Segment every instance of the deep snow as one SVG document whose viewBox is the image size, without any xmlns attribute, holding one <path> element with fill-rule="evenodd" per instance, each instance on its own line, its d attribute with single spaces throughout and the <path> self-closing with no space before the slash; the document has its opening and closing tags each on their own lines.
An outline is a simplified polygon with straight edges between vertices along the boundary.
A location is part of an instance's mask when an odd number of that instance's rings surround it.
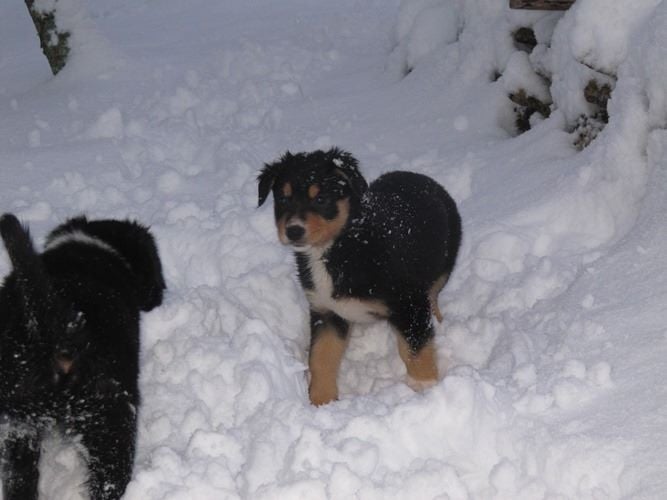
<svg viewBox="0 0 667 500">
<path fill-rule="evenodd" d="M 73 215 L 132 217 L 151 225 L 158 240 L 169 288 L 165 305 L 143 318 L 140 432 L 134 478 L 126 499 L 316 498 L 591 498 L 660 498 L 667 489 L 667 390 L 662 382 L 667 357 L 665 231 L 667 168 L 667 5 L 658 0 L 579 0 L 566 14 L 512 11 L 500 0 L 248 1 L 61 0 L 74 33 L 72 61 L 58 77 L 51 77 L 23 2 L 4 2 L 0 7 L 0 188 L 3 211 L 13 211 L 30 224 L 38 241 L 56 224 Z M 307 304 L 296 281 L 292 255 L 278 243 L 270 208 L 257 209 L 256 176 L 261 166 L 287 150 L 301 151 L 335 145 L 353 152 L 369 181 L 389 169 L 409 169 L 430 175 L 445 185 L 459 204 L 464 224 L 464 243 L 455 273 L 439 300 L 446 320 L 436 328 L 440 365 L 447 368 L 439 384 L 420 395 L 409 390 L 391 331 L 384 323 L 355 329 L 340 375 L 341 401 L 317 409 L 309 406 L 306 392 Z M 75 448 L 54 437 L 43 460 L 41 490 L 49 499 L 80 498 L 85 473 Z M 590 110 L 580 92 L 593 74 L 614 84 L 608 125 L 589 147 L 578 152 L 569 131 L 580 114 Z M 508 94 L 519 86 L 554 103 L 551 116 L 517 137 Z M 539 43 L 531 55 L 515 50 L 510 33 L 519 26 L 533 26 Z M 535 75 L 535 68 L 551 76 L 551 86 Z"/>
</svg>

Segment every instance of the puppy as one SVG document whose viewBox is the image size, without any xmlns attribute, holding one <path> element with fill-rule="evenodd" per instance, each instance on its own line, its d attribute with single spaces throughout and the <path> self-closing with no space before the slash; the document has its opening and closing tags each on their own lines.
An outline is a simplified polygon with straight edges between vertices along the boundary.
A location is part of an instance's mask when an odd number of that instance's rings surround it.
<svg viewBox="0 0 667 500">
<path fill-rule="evenodd" d="M 35 252 L 29 233 L 12 214 L 5 214 L 0 220 L 0 232 L 13 267 L 0 290 L 0 446 L 4 500 L 37 499 L 38 467 L 42 437 L 54 428 L 68 435 L 79 435 L 86 450 L 89 471 L 88 488 L 92 499 L 116 499 L 122 495 L 131 476 L 134 461 L 137 409 L 139 402 L 138 378 L 139 368 L 139 312 L 151 310 L 161 303 L 165 286 L 156 244 L 146 228 L 134 222 L 110 220 L 89 221 L 83 217 L 73 219 L 58 227 L 48 236 L 44 253 Z"/>
<path fill-rule="evenodd" d="M 399 333 L 399 353 L 407 368 L 408 382 L 416 390 L 434 384 L 438 377 L 431 312 L 441 321 L 442 316 L 437 303 L 437 296 L 446 283 L 455 263 L 462 235 L 461 222 L 455 202 L 441 186 L 427 176 L 408 172 L 391 172 L 380 177 L 369 186 L 359 171 L 357 161 L 350 153 L 334 148 L 328 151 L 292 154 L 288 152 L 274 163 L 266 164 L 258 177 L 259 207 L 265 202 L 269 192 L 273 191 L 275 219 L 280 241 L 294 249 L 299 279 L 310 304 L 311 343 L 309 355 L 310 386 L 309 393 L 312 404 L 321 405 L 336 399 L 338 395 L 336 379 L 340 363 L 348 342 L 350 323 L 365 323 L 381 319 L 387 319 Z"/>
</svg>

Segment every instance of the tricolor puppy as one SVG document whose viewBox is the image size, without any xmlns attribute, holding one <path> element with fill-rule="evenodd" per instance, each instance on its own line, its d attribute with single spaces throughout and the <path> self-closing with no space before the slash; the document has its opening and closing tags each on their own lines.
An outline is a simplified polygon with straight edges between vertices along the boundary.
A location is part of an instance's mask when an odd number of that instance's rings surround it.
<svg viewBox="0 0 667 500">
<path fill-rule="evenodd" d="M 356 159 L 349 153 L 334 148 L 328 151 L 292 154 L 288 152 L 274 163 L 266 164 L 259 176 L 259 206 L 273 191 L 275 216 L 280 241 L 292 247 L 295 253 L 299 278 L 310 304 L 311 344 L 309 356 L 310 384 L 309 390 L 311 402 L 318 406 L 338 398 L 336 376 L 348 341 L 350 323 L 364 323 L 382 319 L 388 320 L 399 333 L 399 353 L 406 366 L 410 385 L 417 389 L 432 385 L 438 377 L 433 339 L 432 312 L 440 321 L 442 317 L 437 304 L 437 296 L 447 281 L 455 263 L 461 239 L 461 220 L 454 201 L 438 183 L 426 176 L 408 172 L 391 172 L 380 177 L 368 186 L 359 171 Z"/>
<path fill-rule="evenodd" d="M 73 219 L 55 229 L 47 238 L 44 253 L 37 253 L 28 232 L 12 214 L 5 214 L 0 220 L 0 232 L 13 267 L 0 290 L 0 450 L 2 487 L 5 500 L 29 500 L 38 498 L 38 466 L 42 439 L 47 432 L 61 431 L 68 435 L 79 436 L 84 447 L 89 470 L 88 489 L 92 499 L 117 499 L 122 495 L 131 477 L 134 459 L 137 411 L 139 400 L 139 313 L 153 309 L 161 303 L 165 286 L 156 244 L 147 229 L 134 222 L 110 220 L 89 221 L 82 217 Z"/>
</svg>

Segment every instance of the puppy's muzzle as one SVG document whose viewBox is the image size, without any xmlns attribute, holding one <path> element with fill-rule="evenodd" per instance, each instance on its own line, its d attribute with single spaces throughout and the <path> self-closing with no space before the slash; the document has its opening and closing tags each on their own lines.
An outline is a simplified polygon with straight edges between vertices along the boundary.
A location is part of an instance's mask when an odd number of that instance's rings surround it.
<svg viewBox="0 0 667 500">
<path fill-rule="evenodd" d="M 287 238 L 290 244 L 297 245 L 302 244 L 306 233 L 305 228 L 302 226 L 297 224 L 287 225 L 285 232 Z"/>
</svg>

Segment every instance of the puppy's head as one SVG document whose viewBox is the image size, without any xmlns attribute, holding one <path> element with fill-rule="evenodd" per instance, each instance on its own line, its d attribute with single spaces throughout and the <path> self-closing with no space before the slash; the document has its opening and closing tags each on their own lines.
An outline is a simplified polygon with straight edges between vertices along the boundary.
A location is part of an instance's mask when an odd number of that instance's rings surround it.
<svg viewBox="0 0 667 500">
<path fill-rule="evenodd" d="M 367 187 L 367 183 L 359 171 L 357 160 L 350 154 L 335 147 L 326 152 L 320 150 L 309 153 L 292 154 L 288 151 L 276 162 L 265 165 L 258 178 L 259 207 L 263 204 L 272 190 L 274 197 L 274 213 L 280 241 L 284 244 L 290 245 L 297 251 L 304 251 L 314 247 L 324 247 L 337 238 L 346 225 L 351 215 L 355 211 L 361 197 Z"/>
<path fill-rule="evenodd" d="M 83 312 L 70 309 L 63 310 L 64 323 L 60 325 L 59 332 L 53 344 L 52 371 L 53 384 L 72 385 L 81 377 L 81 365 L 86 358 L 86 352 L 90 349 L 92 335 L 88 328 L 86 318 Z"/>
<path fill-rule="evenodd" d="M 73 383 L 77 378 L 79 360 L 86 351 L 90 341 L 90 336 L 87 331 L 85 318 L 82 312 L 77 311 L 55 291 L 40 255 L 35 250 L 28 229 L 22 225 L 13 214 L 4 214 L 0 219 L 0 233 L 12 263 L 13 271 L 4 283 L 14 289 L 17 302 L 13 304 L 21 313 L 26 342 L 34 345 L 33 359 L 44 358 L 34 370 L 33 377 L 27 382 L 30 387 L 58 385 L 65 383 Z"/>
</svg>

